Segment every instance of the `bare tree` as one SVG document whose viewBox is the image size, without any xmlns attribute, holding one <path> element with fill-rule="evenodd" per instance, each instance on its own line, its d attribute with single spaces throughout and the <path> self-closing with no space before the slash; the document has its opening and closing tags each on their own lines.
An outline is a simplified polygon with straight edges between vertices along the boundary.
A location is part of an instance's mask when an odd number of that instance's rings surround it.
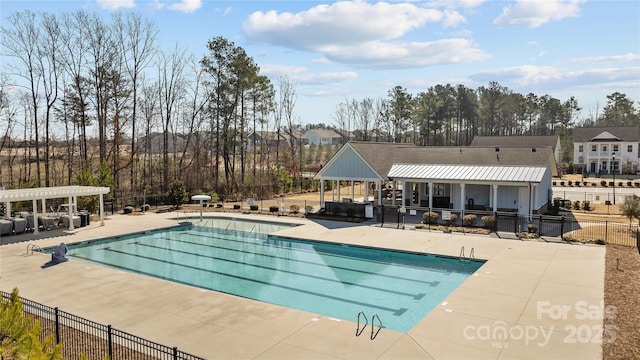
<svg viewBox="0 0 640 360">
<path fill-rule="evenodd" d="M 27 81 L 27 87 L 30 93 L 31 111 L 25 110 L 25 115 L 32 116 L 27 121 L 33 125 L 31 128 L 35 130 L 36 163 L 38 167 L 40 163 L 38 108 L 40 93 L 41 78 L 42 74 L 38 68 L 39 55 L 38 47 L 40 36 L 40 32 L 36 22 L 36 15 L 32 12 L 27 10 L 23 12 L 14 13 L 7 17 L 7 21 L 11 26 L 11 28 L 2 27 L 2 35 L 0 39 L 5 50 L 5 54 L 17 60 L 19 66 L 10 64 L 9 65 L 17 76 L 21 77 Z M 40 171 L 36 171 L 37 184 L 41 185 L 41 176 Z"/>
<path fill-rule="evenodd" d="M 141 74 L 151 63 L 157 51 L 155 42 L 158 32 L 157 26 L 150 21 L 142 19 L 139 14 L 130 14 L 123 20 L 121 13 L 114 14 L 114 25 L 115 31 L 118 36 L 118 43 L 120 50 L 124 57 L 124 65 L 130 81 L 132 93 L 131 102 L 131 139 L 128 164 L 130 168 L 130 181 L 129 186 L 131 191 L 135 191 L 136 166 L 131 166 L 134 162 L 138 148 L 136 144 L 136 135 L 138 119 L 138 93 Z"/>
<path fill-rule="evenodd" d="M 162 192 L 168 191 L 170 181 L 169 170 L 170 165 L 169 158 L 169 134 L 170 130 L 173 126 L 172 121 L 175 115 L 174 113 L 181 97 L 184 87 L 184 72 L 187 61 L 184 55 L 186 50 L 177 45 L 172 52 L 162 52 L 159 57 L 157 66 L 158 70 L 158 82 L 159 80 L 158 92 L 160 113 L 162 121 L 163 139 L 163 181 Z M 177 145 L 174 142 L 173 147 Z"/>
</svg>

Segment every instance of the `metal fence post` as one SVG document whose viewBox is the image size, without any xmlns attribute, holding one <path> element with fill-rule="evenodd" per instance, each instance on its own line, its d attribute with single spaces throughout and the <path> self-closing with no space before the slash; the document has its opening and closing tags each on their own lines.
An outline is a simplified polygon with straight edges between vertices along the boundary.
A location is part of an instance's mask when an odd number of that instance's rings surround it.
<svg viewBox="0 0 640 360">
<path fill-rule="evenodd" d="M 112 332 L 112 327 L 113 326 L 109 325 L 107 327 L 108 336 L 107 334 L 108 342 L 108 353 L 109 359 L 113 359 L 113 351 Z"/>
<path fill-rule="evenodd" d="M 177 347 L 173 347 L 173 358 L 174 360 L 178 360 L 178 351 Z"/>
<path fill-rule="evenodd" d="M 498 216 L 497 212 L 494 212 L 494 232 L 497 232 L 498 230 Z"/>
<path fill-rule="evenodd" d="M 55 307 L 54 311 L 55 315 L 55 328 L 56 340 L 56 344 L 59 344 L 60 342 L 60 334 L 59 327 L 60 329 L 59 322 L 59 311 L 58 307 Z"/>
<path fill-rule="evenodd" d="M 605 243 L 609 242 L 608 241 L 608 221 L 605 221 Z"/>
<path fill-rule="evenodd" d="M 563 214 L 561 217 L 561 227 L 560 231 L 561 239 L 564 240 L 564 223 L 565 217 Z"/>
</svg>

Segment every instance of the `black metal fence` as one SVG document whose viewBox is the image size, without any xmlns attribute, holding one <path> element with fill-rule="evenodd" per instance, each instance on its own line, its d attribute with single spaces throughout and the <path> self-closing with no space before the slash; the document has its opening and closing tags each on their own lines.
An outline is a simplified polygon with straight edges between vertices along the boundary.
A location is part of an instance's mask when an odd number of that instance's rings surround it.
<svg viewBox="0 0 640 360">
<path fill-rule="evenodd" d="M 385 206 L 383 212 L 384 216 L 378 219 L 383 225 L 397 227 L 401 224 L 421 223 L 425 212 L 431 211 L 438 214 L 438 220 L 434 225 L 462 226 L 464 217 L 468 215 L 475 215 L 476 219 L 472 224 L 466 224 L 471 227 L 485 227 L 494 232 L 508 232 L 523 236 L 523 233 L 534 234 L 541 237 L 556 237 L 568 241 L 576 241 L 615 244 L 629 246 L 637 246 L 638 240 L 638 224 L 629 222 L 602 221 L 592 220 L 580 220 L 568 215 L 560 216 L 519 214 L 515 212 L 465 211 L 450 209 L 414 209 L 414 213 L 409 213 L 412 209 L 407 209 L 407 213 L 402 214 L 398 213 L 398 207 L 390 206 Z M 443 219 L 443 211 L 448 215 L 455 214 L 456 220 L 449 222 Z"/>
<path fill-rule="evenodd" d="M 203 358 L 183 352 L 174 347 L 165 346 L 116 329 L 108 325 L 100 324 L 63 311 L 57 308 L 52 308 L 24 298 L 19 298 L 23 305 L 23 313 L 40 322 L 41 330 L 40 338 L 42 342 L 47 336 L 54 335 L 54 344 L 62 344 L 62 356 L 68 360 L 80 359 L 83 354 L 89 359 L 138 360 L 156 359 L 161 360 L 169 359 L 178 360 L 203 360 Z M 11 294 L 2 291 L 2 302 L 10 301 Z"/>
</svg>

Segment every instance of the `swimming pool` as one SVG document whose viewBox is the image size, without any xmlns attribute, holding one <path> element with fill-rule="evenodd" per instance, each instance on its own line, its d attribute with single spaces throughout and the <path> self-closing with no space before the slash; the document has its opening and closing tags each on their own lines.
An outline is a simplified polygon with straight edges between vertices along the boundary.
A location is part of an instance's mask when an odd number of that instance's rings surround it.
<svg viewBox="0 0 640 360">
<path fill-rule="evenodd" d="M 246 231 L 230 229 L 231 225 L 216 227 L 189 225 L 69 245 L 69 257 L 101 264 L 111 267 L 203 288 L 355 322 L 361 310 L 370 318 L 374 314 L 378 315 L 385 328 L 406 332 L 410 329 L 482 265 L 484 261 L 469 261 L 433 255 L 401 252 L 280 237 L 266 234 L 281 225 L 250 223 L 235 223 L 233 227 Z"/>
</svg>

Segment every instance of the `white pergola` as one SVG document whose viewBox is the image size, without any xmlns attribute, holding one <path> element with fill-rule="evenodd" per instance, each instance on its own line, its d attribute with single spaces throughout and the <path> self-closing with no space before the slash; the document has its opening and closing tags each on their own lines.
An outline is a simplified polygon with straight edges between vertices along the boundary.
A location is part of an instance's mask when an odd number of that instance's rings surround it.
<svg viewBox="0 0 640 360">
<path fill-rule="evenodd" d="M 104 226 L 104 212 L 103 197 L 111 191 L 108 187 L 76 186 L 64 186 L 60 187 L 55 187 L 33 188 L 20 189 L 0 190 L 0 203 L 5 203 L 6 213 L 11 214 L 11 202 L 26 201 L 31 200 L 33 205 L 33 213 L 34 233 L 39 234 L 38 223 L 38 212 L 37 201 L 40 200 L 41 204 L 42 213 L 46 213 L 46 200 L 53 199 L 67 198 L 69 206 L 68 208 L 69 216 L 69 230 L 74 230 L 74 225 L 72 220 L 73 216 L 73 210 L 76 206 L 78 196 L 90 196 L 99 195 L 100 199 L 100 214 L 101 226 Z"/>
</svg>

